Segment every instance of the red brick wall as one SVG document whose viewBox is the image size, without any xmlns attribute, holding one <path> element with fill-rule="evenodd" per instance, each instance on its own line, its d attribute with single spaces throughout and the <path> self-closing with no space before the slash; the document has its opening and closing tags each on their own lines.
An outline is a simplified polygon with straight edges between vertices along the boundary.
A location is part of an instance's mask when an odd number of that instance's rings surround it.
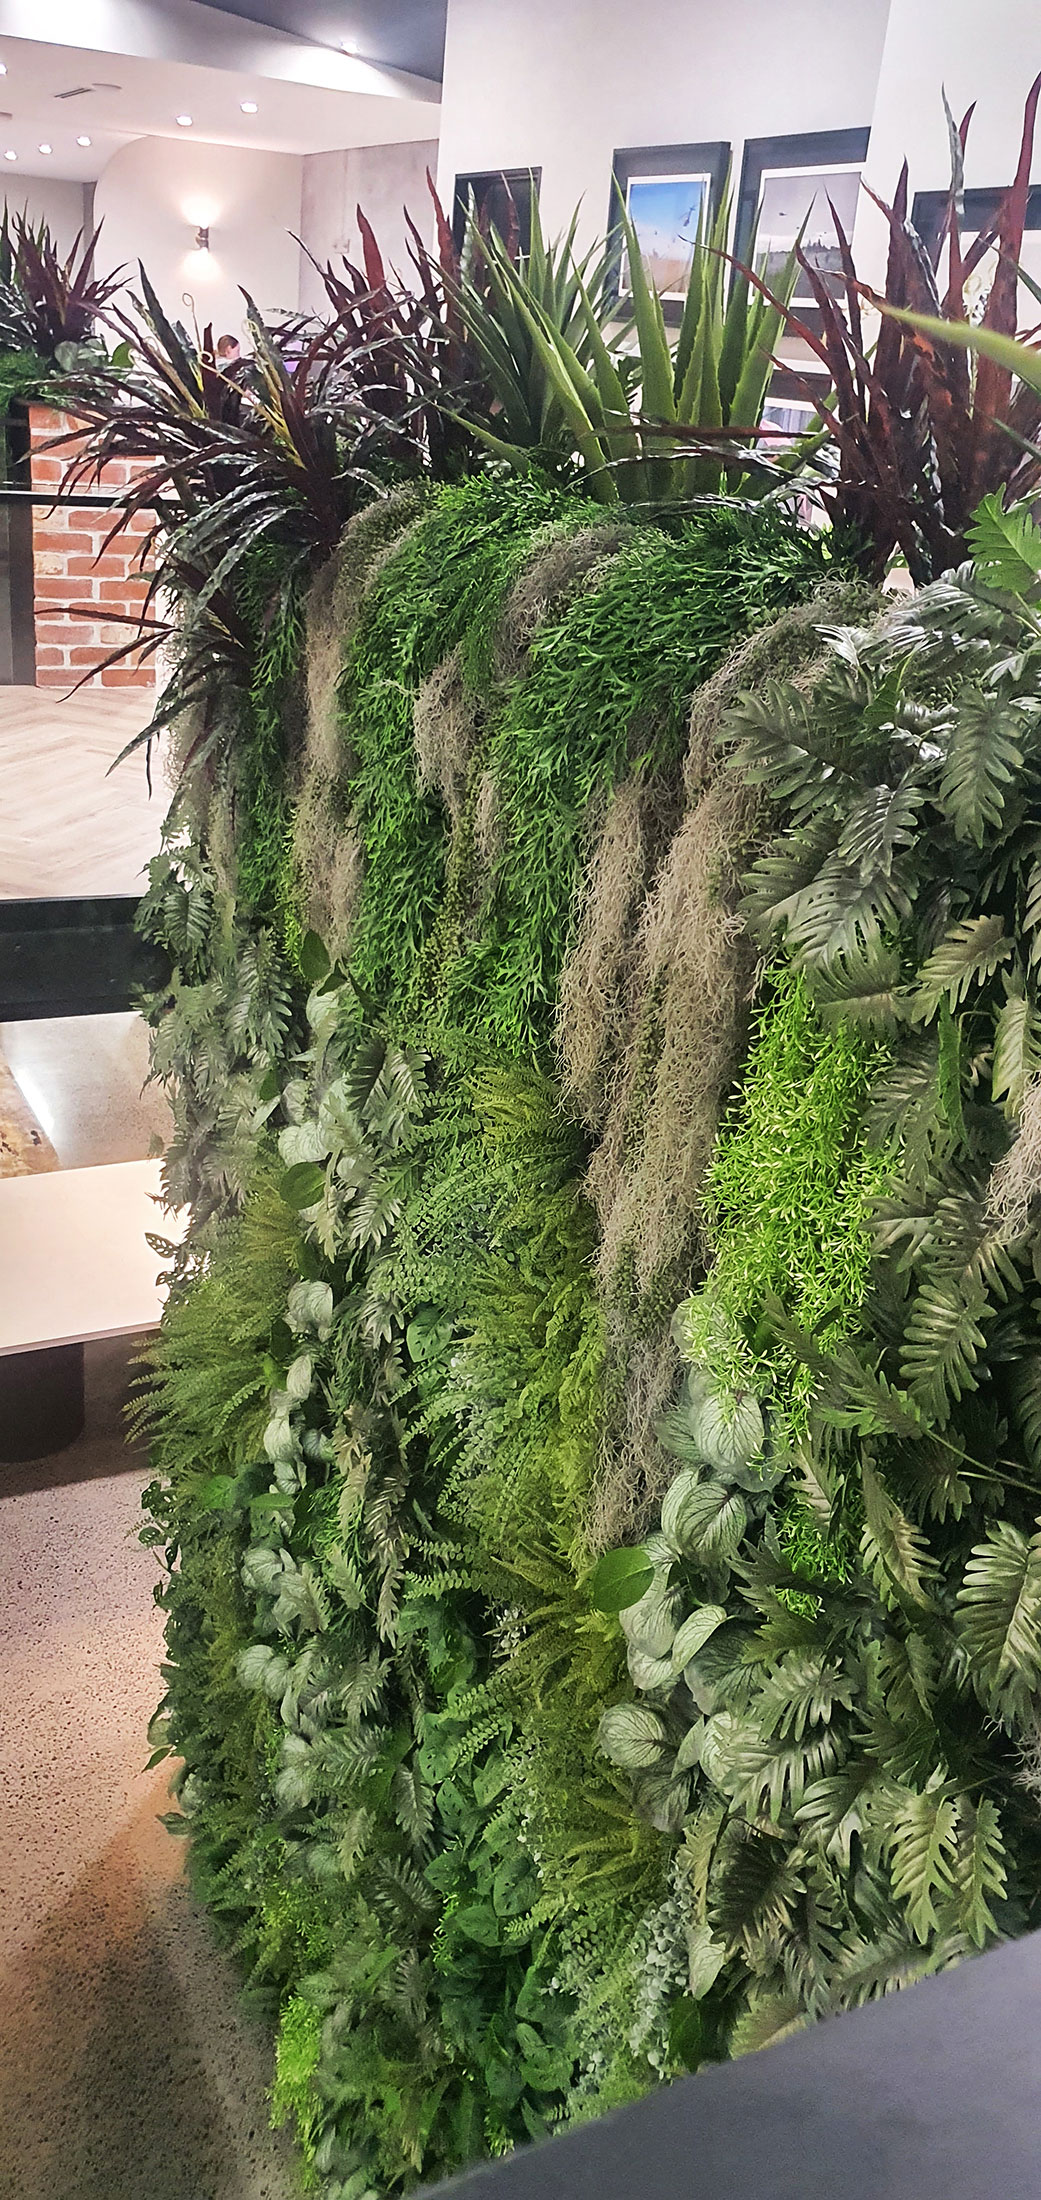
<svg viewBox="0 0 1041 2200">
<path fill-rule="evenodd" d="M 155 680 L 154 662 L 130 658 L 101 673 L 96 670 L 113 646 L 125 644 L 132 630 L 105 614 L 139 610 L 148 584 L 140 571 L 141 541 L 150 523 L 146 514 L 138 515 L 101 551 L 117 513 L 103 509 L 33 506 L 37 685 L 69 688 L 90 671 L 92 684 L 114 687 L 153 687 Z M 34 405 L 30 410 L 33 488 L 60 490 L 77 446 L 49 453 L 42 447 L 77 426 L 74 418 Z M 86 490 L 119 494 L 133 478 L 134 462 L 115 461 L 106 466 L 99 482 L 80 485 Z M 68 606 L 82 607 L 90 616 L 68 616 Z"/>
</svg>

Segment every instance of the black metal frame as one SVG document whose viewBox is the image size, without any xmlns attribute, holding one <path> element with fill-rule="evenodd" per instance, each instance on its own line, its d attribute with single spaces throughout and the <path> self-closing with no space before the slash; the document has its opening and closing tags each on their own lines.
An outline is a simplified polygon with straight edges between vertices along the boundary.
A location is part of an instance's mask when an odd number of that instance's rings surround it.
<svg viewBox="0 0 1041 2200">
<path fill-rule="evenodd" d="M 618 301 L 621 284 L 622 238 L 619 209 L 625 202 L 629 181 L 674 175 L 707 175 L 709 182 L 709 216 L 714 219 L 724 189 L 732 155 L 731 141 L 706 141 L 698 143 L 619 148 L 613 154 L 611 195 L 607 227 L 608 251 L 608 294 Z M 679 323 L 683 307 L 677 299 L 662 299 L 663 316 L 669 323 Z"/>
<path fill-rule="evenodd" d="M 487 210 L 489 201 L 500 187 L 513 199 L 518 224 L 520 248 L 525 252 L 529 251 L 531 236 L 531 209 L 541 190 L 542 168 L 538 165 L 529 167 L 508 167 L 458 174 L 454 183 L 452 226 L 456 248 L 461 250 L 472 193 L 479 215 Z M 493 205 L 490 210 L 492 221 L 501 234 L 508 226 L 505 203 L 498 214 Z"/>
<path fill-rule="evenodd" d="M 912 222 L 931 256 L 935 254 L 939 243 L 941 225 L 949 197 L 949 189 L 916 192 L 912 208 Z M 997 187 L 966 189 L 962 195 L 961 226 L 963 234 L 971 236 L 978 234 L 993 215 L 1006 190 Z M 1025 228 L 1032 231 L 1041 230 L 1041 184 L 1034 184 L 1028 191 L 1026 207 Z"/>
<path fill-rule="evenodd" d="M 763 171 L 771 169 L 789 169 L 863 162 L 867 155 L 870 131 L 863 128 L 748 139 L 744 149 L 735 238 L 735 257 L 748 264 L 754 250 Z"/>
</svg>

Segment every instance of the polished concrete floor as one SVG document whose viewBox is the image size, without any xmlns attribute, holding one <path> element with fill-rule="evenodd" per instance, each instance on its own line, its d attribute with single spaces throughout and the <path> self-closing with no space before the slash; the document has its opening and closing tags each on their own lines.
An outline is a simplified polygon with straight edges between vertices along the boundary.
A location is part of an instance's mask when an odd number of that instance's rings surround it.
<svg viewBox="0 0 1041 2200">
<path fill-rule="evenodd" d="M 57 1153 L 59 1167 L 67 1169 L 141 1160 L 169 1141 L 170 1114 L 159 1087 L 145 1084 L 148 1073 L 148 1031 L 142 1019 L 131 1013 L 0 1022 L 0 1052 L 34 1117 Z"/>
<path fill-rule="evenodd" d="M 158 760 L 153 759 L 153 794 L 149 795 L 143 750 L 108 772 L 116 757 L 148 721 L 155 701 L 151 690 L 85 688 L 68 698 L 56 690 L 3 686 L 0 690 L 0 899 L 141 894 L 147 862 L 156 853 L 169 796 Z"/>
<path fill-rule="evenodd" d="M 136 1538 L 146 1461 L 125 1446 L 121 1421 L 130 1347 L 112 1343 L 88 1347 L 88 1423 L 80 1443 L 50 1461 L 0 1469 L 0 2200 L 289 2200 L 298 2190 L 290 2146 L 268 2128 L 271 2041 L 242 2013 L 234 1974 L 183 1880 L 184 1849 L 156 1821 L 167 1804 L 164 1770 L 147 1773 L 146 1725 L 160 1693 L 161 1617 L 152 1599 L 158 1563 Z"/>
</svg>

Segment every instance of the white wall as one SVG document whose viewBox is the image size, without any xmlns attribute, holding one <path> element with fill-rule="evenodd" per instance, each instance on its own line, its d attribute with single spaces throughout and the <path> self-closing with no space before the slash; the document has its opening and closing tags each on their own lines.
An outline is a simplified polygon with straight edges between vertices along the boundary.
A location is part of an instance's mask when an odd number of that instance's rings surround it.
<svg viewBox="0 0 1041 2200">
<path fill-rule="evenodd" d="M 890 202 L 904 157 L 909 161 L 910 203 L 916 190 L 944 189 L 950 181 L 950 160 L 942 88 L 958 121 L 975 100 L 964 169 L 967 185 L 987 187 L 1010 182 L 1018 159 L 1025 96 L 1041 65 L 1041 10 L 1034 0 L 989 0 L 982 12 L 978 0 L 891 0 L 878 84 L 866 178 L 878 195 Z M 886 234 L 883 219 L 862 194 L 856 241 L 858 265 L 869 279 L 879 279 L 884 268 Z M 1032 171 L 1034 180 L 1041 179 L 1041 131 L 1039 127 Z"/>
<path fill-rule="evenodd" d="M 263 314 L 297 308 L 300 252 L 291 232 L 300 233 L 303 160 L 297 155 L 155 138 L 134 140 L 115 155 L 96 184 L 95 215 L 104 219 L 103 248 L 106 265 L 128 262 L 135 281 L 140 258 L 165 309 L 184 318 L 183 293 L 191 293 L 200 327 L 212 321 L 215 334 L 242 329 L 244 307 L 239 285 L 251 292 Z M 194 228 L 207 221 L 211 230 L 211 250 L 205 254 L 194 249 Z"/>
<path fill-rule="evenodd" d="M 492 167 L 542 165 L 541 207 L 548 233 L 562 229 L 581 198 L 586 237 L 603 233 L 609 210 L 612 153 L 617 146 L 731 140 L 737 179 L 744 137 L 868 125 L 873 111 L 890 0 L 717 0 L 554 0 L 449 0 L 439 173 L 441 197 L 449 202 L 456 173 Z M 929 13 L 941 12 L 947 0 L 924 0 Z M 912 13 L 923 0 L 904 0 Z"/>
<path fill-rule="evenodd" d="M 27 209 L 30 220 L 36 223 L 45 220 L 62 255 L 70 251 L 79 231 L 84 228 L 89 233 L 93 225 L 91 214 L 93 186 L 49 177 L 3 178 L 3 197 L 12 216 Z M 104 261 L 104 242 L 99 248 L 99 265 Z"/>
<path fill-rule="evenodd" d="M 425 172 L 436 173 L 438 147 L 436 139 L 318 153 L 304 157 L 300 237 L 309 252 L 322 267 L 330 260 L 337 268 L 342 254 L 360 263 L 360 246 L 356 210 L 359 204 L 374 230 L 386 264 L 408 279 L 411 273 L 403 208 L 407 207 L 425 241 L 430 241 L 433 213 Z M 305 310 L 321 310 L 327 300 L 317 271 L 305 256 L 301 262 L 300 303 Z"/>
</svg>

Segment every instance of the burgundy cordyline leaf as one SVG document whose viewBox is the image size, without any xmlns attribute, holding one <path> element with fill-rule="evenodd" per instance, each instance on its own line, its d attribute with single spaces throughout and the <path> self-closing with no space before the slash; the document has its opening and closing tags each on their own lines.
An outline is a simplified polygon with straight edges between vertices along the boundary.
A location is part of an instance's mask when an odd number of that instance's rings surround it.
<svg viewBox="0 0 1041 2200">
<path fill-rule="evenodd" d="M 983 317 L 983 325 L 1013 337 L 1017 334 L 1018 266 L 1021 258 L 1041 74 L 1037 75 L 1027 97 L 1019 158 L 1013 183 L 1000 202 L 997 231 L 998 261 Z M 1008 451 L 996 452 L 996 442 L 1003 437 L 999 422 L 1007 414 L 1012 388 L 1011 373 L 981 355 L 977 361 L 973 410 L 977 428 L 975 463 L 967 488 L 973 509 L 993 483 L 994 474 L 1007 469 Z"/>
</svg>

